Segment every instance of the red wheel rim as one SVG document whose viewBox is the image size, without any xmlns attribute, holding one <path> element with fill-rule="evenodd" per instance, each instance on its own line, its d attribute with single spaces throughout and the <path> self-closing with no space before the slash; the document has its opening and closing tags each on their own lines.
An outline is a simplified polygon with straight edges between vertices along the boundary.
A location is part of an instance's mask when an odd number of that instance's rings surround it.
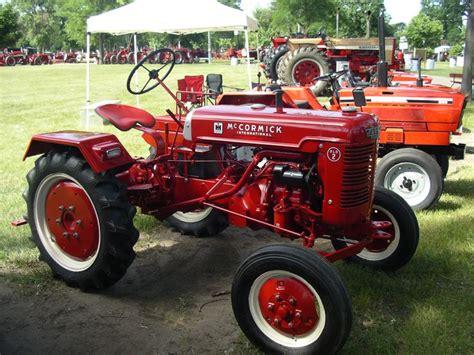
<svg viewBox="0 0 474 355">
<path fill-rule="evenodd" d="M 321 71 L 320 67 L 317 62 L 307 59 L 303 59 L 296 64 L 293 70 L 293 78 L 295 82 L 301 85 L 305 86 L 314 85 L 314 78 L 321 75 Z"/>
<path fill-rule="evenodd" d="M 300 336 L 309 333 L 315 328 L 318 323 L 319 319 L 318 311 L 316 307 L 316 299 L 313 293 L 303 282 L 291 277 L 281 277 L 267 279 L 259 290 L 258 299 L 260 310 L 264 319 L 272 328 L 289 336 Z"/>
<path fill-rule="evenodd" d="M 82 260 L 86 260 L 95 254 L 98 248 L 100 239 L 100 232 L 95 209 L 92 203 L 83 188 L 74 182 L 62 180 L 51 187 L 47 195 L 45 205 L 45 213 L 46 223 L 50 233 L 54 236 L 56 245 L 66 254 L 74 258 Z"/>
</svg>

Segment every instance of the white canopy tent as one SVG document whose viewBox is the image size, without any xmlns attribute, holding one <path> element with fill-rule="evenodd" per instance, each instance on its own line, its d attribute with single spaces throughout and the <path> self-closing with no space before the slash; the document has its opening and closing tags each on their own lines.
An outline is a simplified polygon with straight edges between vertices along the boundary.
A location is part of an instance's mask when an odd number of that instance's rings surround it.
<svg viewBox="0 0 474 355">
<path fill-rule="evenodd" d="M 245 45 L 247 56 L 247 66 L 249 85 L 251 85 L 251 73 L 249 51 L 248 31 L 253 31 L 258 29 L 257 21 L 246 15 L 243 11 L 226 6 L 214 0 L 178 0 L 168 1 L 146 0 L 137 0 L 129 4 L 102 14 L 90 17 L 87 21 L 87 58 L 89 58 L 90 50 L 90 33 L 107 33 L 115 35 L 134 34 L 134 42 L 135 64 L 137 60 L 137 45 L 136 34 L 149 32 L 179 34 L 184 34 L 208 32 L 208 60 L 211 60 L 210 32 L 225 31 L 245 31 Z M 90 65 L 87 59 L 86 82 L 86 102 L 90 103 Z"/>
</svg>

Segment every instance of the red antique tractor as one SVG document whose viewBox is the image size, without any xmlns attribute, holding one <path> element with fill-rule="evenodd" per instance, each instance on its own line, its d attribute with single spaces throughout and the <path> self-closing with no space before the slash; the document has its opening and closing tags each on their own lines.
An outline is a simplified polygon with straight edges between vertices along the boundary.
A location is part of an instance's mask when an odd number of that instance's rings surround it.
<svg viewBox="0 0 474 355">
<path fill-rule="evenodd" d="M 342 69 L 345 65 L 356 75 L 365 80 L 367 71 L 378 62 L 379 54 L 378 38 L 330 38 L 323 33 L 319 33 L 315 38 L 273 38 L 274 50 L 266 59 L 266 72 L 269 79 L 288 85 L 298 84 L 302 86 L 310 86 L 316 95 L 320 94 L 326 87 L 326 83 L 321 81 L 315 81 L 314 78 Z M 404 70 L 404 62 L 395 55 L 396 49 L 396 38 L 387 38 L 387 44 L 384 49 L 388 56 L 389 68 L 395 70 Z M 286 40 L 285 44 L 281 43 Z"/>
<path fill-rule="evenodd" d="M 127 89 L 133 94 L 143 94 L 161 85 L 176 101 L 176 112 L 167 109 L 168 115 L 156 117 L 141 109 L 125 105 L 104 105 L 95 111 L 123 132 L 136 128 L 155 152 L 148 159 L 132 157 L 113 134 L 65 131 L 34 135 L 24 156 L 41 155 L 27 176 L 28 186 L 24 194 L 28 210 L 27 219 L 41 257 L 51 268 L 54 274 L 69 285 L 83 289 L 101 289 L 114 284 L 124 275 L 134 258 L 133 246 L 139 237 L 132 221 L 138 207 L 145 213 L 168 222 L 180 231 L 198 236 L 217 234 L 230 224 L 254 229 L 265 228 L 286 238 L 302 240 L 305 249 L 286 244 L 263 247 L 245 260 L 236 273 L 232 287 L 232 306 L 239 325 L 250 340 L 265 351 L 273 353 L 334 353 L 343 346 L 351 327 L 351 306 L 346 289 L 335 268 L 326 262 L 347 259 L 377 269 L 389 271 L 399 269 L 413 257 L 418 243 L 419 233 L 416 217 L 404 200 L 391 191 L 373 186 L 379 128 L 376 116 L 351 110 L 340 112 L 314 111 L 284 108 L 281 95 L 274 95 L 274 108 L 259 104 L 250 106 L 220 105 L 197 108 L 190 112 L 164 82 L 174 66 L 174 53 L 167 48 L 152 52 L 134 67 L 127 81 Z M 134 73 L 142 69 L 145 83 L 141 89 L 135 91 L 131 85 Z M 330 241 L 335 250 L 317 252 L 312 249 L 317 239 Z M 253 148 L 253 156 L 247 160 L 236 159 L 236 150 Z M 148 59 L 163 55 L 170 60 L 149 69 Z"/>
<path fill-rule="evenodd" d="M 24 65 L 28 64 L 28 57 L 21 49 L 17 48 L 5 48 L 0 54 L 0 65 L 7 66 L 13 66 L 17 64 L 20 64 Z"/>
</svg>

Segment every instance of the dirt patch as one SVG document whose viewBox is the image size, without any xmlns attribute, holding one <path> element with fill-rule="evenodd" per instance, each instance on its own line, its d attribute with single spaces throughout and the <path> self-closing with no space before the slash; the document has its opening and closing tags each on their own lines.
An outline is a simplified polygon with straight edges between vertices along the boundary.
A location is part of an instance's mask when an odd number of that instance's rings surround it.
<svg viewBox="0 0 474 355">
<path fill-rule="evenodd" d="M 15 285 L 2 282 L 0 286 L 0 354 L 25 353 L 84 353 L 84 351 L 96 353 L 135 353 L 138 348 L 140 353 L 211 353 L 234 352 L 235 348 L 242 348 L 243 337 L 233 316 L 229 293 L 233 275 L 240 262 L 259 247 L 270 243 L 285 242 L 280 238 L 264 231 L 260 232 L 230 228 L 217 236 L 203 239 L 180 235 L 163 226 L 158 226 L 153 236 L 146 237 L 146 245 L 138 248 L 137 257 L 124 278 L 110 289 L 99 293 L 85 293 L 68 287 L 59 282 L 46 289 L 21 289 Z"/>
</svg>

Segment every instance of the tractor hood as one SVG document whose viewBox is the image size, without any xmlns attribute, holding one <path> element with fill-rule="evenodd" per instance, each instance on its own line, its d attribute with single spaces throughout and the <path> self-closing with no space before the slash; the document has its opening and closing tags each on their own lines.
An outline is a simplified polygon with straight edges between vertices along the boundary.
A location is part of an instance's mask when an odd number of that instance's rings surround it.
<svg viewBox="0 0 474 355">
<path fill-rule="evenodd" d="M 303 152 L 316 152 L 320 143 L 327 142 L 350 144 L 360 144 L 369 143 L 378 138 L 378 119 L 373 115 L 357 112 L 338 112 L 295 109 L 284 109 L 284 113 L 277 113 L 275 108 L 257 104 L 250 106 L 233 106 L 229 105 L 211 106 L 196 109 L 187 115 L 184 130 L 184 138 L 189 141 L 207 143 L 223 143 L 302 151 Z"/>
</svg>

